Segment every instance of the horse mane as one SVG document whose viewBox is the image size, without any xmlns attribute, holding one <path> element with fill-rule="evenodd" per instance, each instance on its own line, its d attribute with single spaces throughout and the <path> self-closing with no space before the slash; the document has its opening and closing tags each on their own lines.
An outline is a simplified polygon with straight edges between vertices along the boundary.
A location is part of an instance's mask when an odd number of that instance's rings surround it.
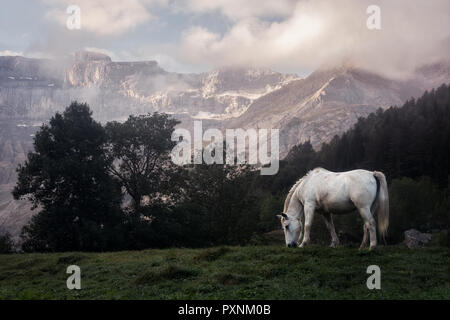
<svg viewBox="0 0 450 320">
<path fill-rule="evenodd" d="M 313 169 L 308 171 L 306 175 L 305 175 L 296 182 L 291 188 L 285 200 L 283 212 L 286 213 L 288 207 L 293 194 L 298 185 L 306 179 L 313 171 L 320 170 L 326 170 L 320 167 L 317 167 Z"/>
<path fill-rule="evenodd" d="M 300 183 L 304 180 L 306 176 L 305 176 L 301 178 L 291 187 L 291 188 L 285 200 L 283 212 L 286 213 L 288 206 L 290 202 L 292 196 L 295 190 Z"/>
</svg>

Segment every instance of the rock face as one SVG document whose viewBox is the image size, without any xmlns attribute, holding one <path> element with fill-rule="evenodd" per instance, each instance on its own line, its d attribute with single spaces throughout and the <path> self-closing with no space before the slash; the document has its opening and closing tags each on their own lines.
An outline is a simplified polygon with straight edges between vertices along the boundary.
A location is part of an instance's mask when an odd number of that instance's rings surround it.
<svg viewBox="0 0 450 320">
<path fill-rule="evenodd" d="M 31 150 L 33 136 L 36 130 L 56 112 L 61 111 L 74 100 L 88 103 L 98 121 L 123 120 L 131 114 L 144 114 L 156 111 L 168 113 L 182 121 L 180 126 L 190 129 L 194 120 L 199 119 L 203 121 L 203 127 L 230 128 L 280 128 L 280 157 L 284 156 L 293 145 L 310 140 L 315 148 L 347 130 L 356 122 L 358 117 L 363 117 L 379 108 L 386 108 L 392 105 L 401 105 L 408 98 L 421 95 L 423 91 L 450 80 L 450 63 L 440 63 L 421 67 L 411 80 L 393 80 L 350 66 L 318 70 L 304 79 L 292 74 L 283 74 L 262 68 L 222 68 L 199 74 L 184 74 L 169 72 L 163 69 L 154 61 L 128 62 L 114 62 L 106 55 L 93 52 L 79 52 L 70 57 L 57 60 L 31 59 L 15 56 L 0 57 L 0 232 L 8 230 L 16 237 L 20 229 L 30 216 L 30 209 L 25 202 L 13 201 L 10 193 L 16 181 L 15 167 L 25 160 L 27 152 Z"/>
<path fill-rule="evenodd" d="M 404 232 L 405 239 L 404 242 L 408 247 L 412 249 L 415 248 L 419 248 L 424 246 L 430 241 L 432 237 L 431 234 L 427 233 L 422 233 L 414 229 L 411 229 Z"/>
<path fill-rule="evenodd" d="M 21 57 L 0 57 L 0 119 L 32 119 L 46 120 L 56 112 L 62 110 L 70 101 L 75 99 L 88 102 L 93 110 L 95 117 L 100 120 L 123 119 L 129 115 L 158 111 L 176 114 L 188 114 L 193 117 L 223 119 L 241 115 L 255 99 L 279 88 L 298 77 L 294 75 L 285 75 L 265 69 L 226 68 L 200 74 L 187 74 L 171 73 L 164 70 L 154 61 L 132 62 L 114 62 L 108 57 L 99 53 L 83 52 L 75 54 L 72 58 L 54 62 L 47 60 L 29 59 Z"/>
<path fill-rule="evenodd" d="M 319 148 L 322 143 L 330 141 L 335 135 L 340 135 L 351 127 L 359 117 L 364 117 L 380 108 L 385 109 L 391 106 L 403 104 L 406 100 L 420 95 L 427 89 L 431 88 L 429 82 L 423 77 L 419 76 L 411 80 L 393 80 L 359 69 L 351 67 L 343 67 L 334 69 L 318 70 L 305 79 L 298 79 L 287 84 L 280 89 L 267 94 L 254 101 L 245 113 L 240 117 L 229 120 L 229 126 L 236 127 L 280 128 L 280 150 L 281 156 L 285 156 L 292 146 L 301 142 L 310 141 L 314 148 Z M 447 83 L 450 79 L 450 70 L 447 74 Z"/>
</svg>

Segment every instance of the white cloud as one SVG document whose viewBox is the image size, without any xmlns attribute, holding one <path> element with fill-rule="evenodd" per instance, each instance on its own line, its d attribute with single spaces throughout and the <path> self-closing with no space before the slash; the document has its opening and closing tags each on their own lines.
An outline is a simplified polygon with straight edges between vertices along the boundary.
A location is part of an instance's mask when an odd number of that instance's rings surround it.
<svg viewBox="0 0 450 320">
<path fill-rule="evenodd" d="M 144 23 L 153 18 L 148 8 L 152 5 L 159 5 L 165 2 L 160 0 L 147 0 L 143 1 L 137 0 L 75 0 L 44 0 L 49 7 L 46 17 L 51 21 L 55 21 L 61 25 L 66 27 L 66 21 L 69 16 L 66 12 L 67 7 L 71 5 L 77 5 L 81 10 L 81 30 L 104 36 L 110 36 L 119 35 L 131 30 L 137 26 Z"/>
<path fill-rule="evenodd" d="M 445 57 L 448 51 L 441 48 L 443 41 L 448 41 L 450 34 L 450 23 L 447 16 L 450 9 L 450 3 L 445 0 L 436 0 L 431 3 L 420 1 L 380 1 L 382 28 L 376 31 L 368 30 L 366 26 L 367 15 L 366 10 L 371 1 L 344 0 L 340 1 L 314 0 L 316 1 L 299 1 L 290 15 L 279 21 L 272 21 L 257 16 L 267 12 L 264 7 L 259 11 L 258 4 L 253 4 L 257 14 L 250 16 L 245 13 L 247 9 L 242 8 L 243 14 L 239 17 L 239 8 L 232 0 L 229 6 L 220 1 L 219 9 L 228 15 L 236 14 L 237 19 L 230 29 L 223 34 L 213 32 L 204 26 L 195 26 L 184 32 L 180 46 L 185 60 L 190 63 L 208 63 L 215 66 L 237 64 L 252 65 L 263 65 L 284 70 L 291 69 L 295 70 L 316 68 L 324 64 L 334 64 L 349 59 L 355 64 L 394 75 L 400 75 L 420 63 L 424 63 L 437 56 Z M 204 10 L 214 5 L 206 5 L 197 10 Z"/>
<path fill-rule="evenodd" d="M 136 48 L 131 48 L 127 50 L 117 50 L 115 51 L 110 49 L 95 47 L 84 47 L 83 50 L 101 53 L 110 57 L 112 61 L 156 61 L 160 67 L 169 72 L 180 72 L 189 73 L 198 71 L 198 68 L 181 63 L 173 54 L 178 48 L 174 45 L 160 45 L 156 46 L 150 45 L 143 45 Z"/>
<path fill-rule="evenodd" d="M 245 0 L 91 0 L 42 0 L 48 5 L 46 18 L 59 23 L 60 27 L 46 24 L 42 37 L 36 37 L 25 53 L 62 55 L 87 47 L 108 48 L 107 54 L 114 60 L 140 60 L 157 59 L 163 67 L 176 71 L 187 70 L 197 71 L 227 65 L 244 65 L 265 66 L 279 71 L 296 72 L 314 69 L 324 64 L 337 64 L 350 59 L 353 64 L 398 76 L 419 64 L 447 57 L 450 46 L 450 2 L 446 0 L 423 1 L 419 0 L 379 0 L 375 2 L 381 9 L 381 30 L 368 30 L 366 26 L 367 15 L 366 9 L 374 0 Z M 73 32 L 66 29 L 67 6 L 77 4 L 81 9 L 81 32 Z M 130 32 L 142 25 L 149 32 L 144 34 L 144 28 L 134 33 Z M 122 43 L 118 39 L 126 39 L 127 47 Z"/>
</svg>

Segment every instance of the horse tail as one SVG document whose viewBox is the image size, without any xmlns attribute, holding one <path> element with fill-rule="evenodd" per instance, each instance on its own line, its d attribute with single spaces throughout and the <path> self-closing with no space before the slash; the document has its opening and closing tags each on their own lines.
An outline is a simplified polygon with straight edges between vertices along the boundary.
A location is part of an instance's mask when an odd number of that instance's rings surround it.
<svg viewBox="0 0 450 320">
<path fill-rule="evenodd" d="M 385 238 L 389 224 L 389 197 L 387 183 L 385 175 L 381 172 L 377 171 L 374 171 L 373 174 L 376 179 L 379 183 L 379 189 L 374 204 L 377 212 L 378 228 L 379 233 L 385 243 L 386 243 Z"/>
</svg>

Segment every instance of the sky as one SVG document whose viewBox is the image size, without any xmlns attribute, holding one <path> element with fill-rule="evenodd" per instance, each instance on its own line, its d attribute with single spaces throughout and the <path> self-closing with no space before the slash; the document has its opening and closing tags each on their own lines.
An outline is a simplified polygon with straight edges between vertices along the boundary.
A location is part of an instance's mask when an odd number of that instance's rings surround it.
<svg viewBox="0 0 450 320">
<path fill-rule="evenodd" d="M 181 72 L 200 72 L 219 67 L 237 65 L 269 68 L 277 71 L 305 75 L 324 65 L 338 65 L 344 62 L 394 76 L 402 77 L 419 65 L 448 58 L 450 46 L 450 1 L 446 0 L 275 0 L 271 1 L 257 0 L 31 0 L 0 0 L 0 55 L 21 55 L 33 58 L 48 58 L 64 56 L 80 50 L 90 50 L 105 53 L 116 61 L 132 61 L 155 60 L 168 71 Z M 74 4 L 80 8 L 80 29 L 69 29 L 66 21 L 71 17 L 66 8 Z M 369 28 L 366 21 L 375 19 L 380 28 Z M 374 11 L 367 8 L 375 4 L 379 9 L 379 15 L 374 18 Z"/>
</svg>

